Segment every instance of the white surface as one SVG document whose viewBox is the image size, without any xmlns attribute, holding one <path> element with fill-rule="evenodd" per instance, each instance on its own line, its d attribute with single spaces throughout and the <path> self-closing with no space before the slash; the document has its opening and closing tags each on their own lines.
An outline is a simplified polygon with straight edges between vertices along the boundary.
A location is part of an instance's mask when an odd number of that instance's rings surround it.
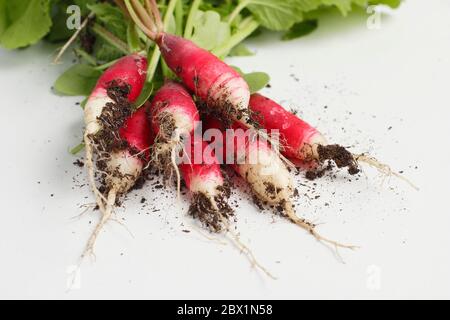
<svg viewBox="0 0 450 320">
<path fill-rule="evenodd" d="M 381 186 L 381 178 L 371 169 L 366 169 L 367 177 L 351 183 L 345 181 L 343 173 L 336 181 L 322 181 L 317 188 L 322 198 L 310 202 L 304 197 L 299 212 L 325 223 L 319 230 L 329 237 L 362 245 L 358 252 L 341 252 L 347 264 L 341 264 L 322 246 L 294 226 L 277 218 L 275 224 L 270 213 L 260 213 L 245 199 L 237 212 L 242 240 L 250 245 L 260 262 L 280 279 L 273 281 L 249 268 L 247 261 L 231 246 L 222 246 L 203 237 L 191 227 L 192 221 L 184 216 L 188 203 L 177 204 L 171 193 L 152 193 L 148 188 L 131 195 L 124 209 L 117 211 L 134 235 L 134 239 L 118 224 L 111 222 L 98 240 L 96 263 L 85 262 L 82 266 L 80 288 L 67 292 L 68 268 L 75 263 L 97 216 L 93 212 L 76 221 L 70 218 L 82 212 L 78 205 L 93 202 L 88 189 L 75 186 L 73 176 L 83 184 L 84 174 L 71 163 L 76 160 L 67 151 L 79 142 L 82 128 L 82 111 L 74 103 L 80 99 L 55 96 L 50 90 L 51 83 L 66 66 L 52 66 L 50 61 L 53 48 L 43 45 L 27 50 L 11 52 L 0 51 L 1 125 L 3 182 L 0 188 L 2 220 L 0 224 L 0 298 L 370 298 L 450 298 L 450 244 L 448 198 L 450 187 L 449 138 L 450 28 L 450 3 L 444 0 L 422 1 L 408 0 L 391 18 L 383 17 L 380 30 L 367 30 L 364 18 L 354 17 L 347 21 L 331 17 L 311 36 L 292 42 L 277 42 L 275 35 L 252 41 L 250 46 L 258 51 L 255 57 L 232 60 L 246 71 L 263 70 L 271 74 L 273 88 L 265 92 L 289 106 L 298 105 L 305 119 L 316 125 L 333 141 L 354 146 L 354 151 L 368 151 L 404 173 L 422 188 L 416 192 L 403 183 L 392 179 Z M 140 194 L 158 203 L 166 211 L 147 215 L 139 202 Z M 191 229 L 192 233 L 183 233 L 181 229 Z M 300 79 L 297 83 L 290 74 Z"/>
</svg>

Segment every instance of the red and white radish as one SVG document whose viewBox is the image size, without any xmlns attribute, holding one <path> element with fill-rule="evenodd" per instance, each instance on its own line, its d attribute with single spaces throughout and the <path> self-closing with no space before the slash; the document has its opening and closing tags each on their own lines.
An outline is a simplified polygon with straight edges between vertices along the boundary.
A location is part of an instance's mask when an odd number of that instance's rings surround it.
<svg viewBox="0 0 450 320">
<path fill-rule="evenodd" d="M 212 118 L 208 118 L 206 124 L 206 129 L 218 129 L 222 131 L 223 135 L 223 147 L 217 146 L 218 152 L 222 151 L 229 164 L 230 157 L 235 160 L 231 166 L 250 186 L 254 194 L 259 201 L 276 209 L 278 213 L 287 218 L 295 224 L 306 230 L 318 240 L 332 245 L 336 247 L 342 247 L 352 249 L 355 247 L 341 244 L 323 237 L 315 230 L 316 225 L 304 219 L 297 216 L 292 201 L 296 194 L 296 190 L 293 183 L 291 175 L 285 164 L 280 158 L 278 154 L 267 141 L 258 139 L 258 134 L 253 130 L 246 130 L 236 123 L 229 129 L 224 130 L 225 128 L 221 122 Z"/>
<path fill-rule="evenodd" d="M 314 161 L 322 164 L 329 160 L 334 161 L 339 168 L 348 167 L 349 173 L 353 175 L 359 173 L 358 163 L 362 162 L 374 167 L 386 175 L 392 175 L 407 181 L 412 187 L 416 188 L 412 183 L 398 173 L 392 171 L 390 167 L 377 161 L 377 160 L 364 154 L 357 155 L 350 152 L 344 147 L 336 144 L 329 145 L 325 137 L 315 128 L 284 108 L 274 101 L 260 94 L 252 94 L 249 106 L 252 116 L 257 123 L 267 130 L 277 130 L 280 136 L 280 140 L 282 152 L 285 156 L 291 158 L 306 162 Z M 323 174 L 323 171 L 309 171 L 306 176 L 313 179 L 319 175 Z"/>
<path fill-rule="evenodd" d="M 150 145 L 150 126 L 147 120 L 144 108 L 132 114 L 133 109 L 131 103 L 137 99 L 143 88 L 146 78 L 147 61 L 145 56 L 138 54 L 132 54 L 121 59 L 104 73 L 98 81 L 84 109 L 86 129 L 84 138 L 86 149 L 86 162 L 90 184 L 94 192 L 97 205 L 103 216 L 88 242 L 84 255 L 88 253 L 92 253 L 96 238 L 104 225 L 111 217 L 113 208 L 116 202 L 117 197 L 127 192 L 134 184 L 140 175 L 143 168 L 147 151 Z M 95 170 L 95 159 L 103 184 L 103 193 L 96 187 Z"/>
<path fill-rule="evenodd" d="M 270 277 L 274 279 L 276 278 L 258 262 L 252 252 L 246 245 L 241 242 L 238 235 L 232 231 L 229 220 L 233 215 L 233 209 L 228 205 L 227 200 L 230 195 L 230 190 L 223 176 L 220 165 L 213 150 L 209 149 L 208 144 L 202 140 L 202 136 L 198 137 L 191 137 L 188 155 L 180 165 L 180 170 L 186 185 L 192 196 L 192 203 L 189 210 L 190 215 L 198 219 L 213 232 L 217 233 L 223 231 L 229 234 L 231 241 L 240 251 L 244 253 L 252 265 L 257 267 Z"/>
<path fill-rule="evenodd" d="M 151 124 L 155 138 L 155 143 L 152 148 L 152 160 L 154 166 L 158 169 L 163 172 L 166 178 L 171 178 L 175 170 L 177 178 L 177 190 L 180 191 L 180 176 L 177 163 L 177 158 L 183 149 L 182 139 L 193 135 L 195 129 L 200 120 L 197 108 L 191 96 L 182 85 L 172 81 L 169 81 L 157 92 L 151 104 L 150 113 Z"/>
<path fill-rule="evenodd" d="M 184 85 L 202 101 L 228 119 L 240 122 L 246 126 L 251 127 L 248 106 L 250 95 L 249 86 L 238 72 L 210 52 L 199 47 L 189 40 L 164 32 L 159 11 L 154 0 L 147 0 L 145 9 L 138 0 L 126 0 L 126 4 L 130 15 L 135 22 L 148 37 L 158 45 L 164 60 L 170 69 L 183 81 Z"/>
<path fill-rule="evenodd" d="M 189 211 L 192 216 L 198 219 L 213 232 L 219 232 L 228 227 L 228 219 L 232 216 L 233 211 L 226 201 L 230 195 L 230 190 L 228 184 L 226 183 L 219 164 L 214 153 L 207 152 L 208 144 L 201 139 L 197 139 L 192 136 L 190 139 L 190 146 L 188 152 L 183 161 L 180 165 L 180 170 L 184 179 L 186 186 L 192 195 L 192 204 Z"/>
</svg>

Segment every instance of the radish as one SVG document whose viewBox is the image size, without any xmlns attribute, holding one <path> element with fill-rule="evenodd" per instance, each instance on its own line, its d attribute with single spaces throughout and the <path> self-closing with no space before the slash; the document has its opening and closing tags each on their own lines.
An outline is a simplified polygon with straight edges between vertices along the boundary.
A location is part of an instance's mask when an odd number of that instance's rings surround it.
<svg viewBox="0 0 450 320">
<path fill-rule="evenodd" d="M 352 176 L 360 172 L 358 165 L 361 162 L 366 163 L 376 168 L 382 173 L 386 175 L 393 175 L 406 181 L 413 187 L 417 189 L 413 184 L 404 177 L 397 173 L 392 171 L 390 167 L 377 161 L 377 160 L 364 154 L 356 155 L 348 151 L 345 147 L 338 145 L 329 145 L 326 139 L 318 130 L 302 120 L 272 100 L 260 94 L 252 94 L 249 106 L 253 116 L 254 120 L 267 130 L 278 130 L 283 154 L 287 157 L 307 162 L 315 161 L 320 164 L 330 160 L 334 161 L 338 168 L 348 167 L 348 171 Z M 313 179 L 324 174 L 324 170 L 316 172 L 310 170 L 307 174 L 308 178 Z"/>
<path fill-rule="evenodd" d="M 239 73 L 210 52 L 199 47 L 189 40 L 165 32 L 155 0 L 146 0 L 146 8 L 137 0 L 125 0 L 128 11 L 135 22 L 148 37 L 157 44 L 167 65 L 183 82 L 186 87 L 205 103 L 219 112 L 228 119 L 240 122 L 247 127 L 252 127 L 249 116 L 248 107 L 250 96 L 249 86 Z"/>
<path fill-rule="evenodd" d="M 101 219 L 89 240 L 83 256 L 88 253 L 92 253 L 96 238 L 104 225 L 111 217 L 113 208 L 116 202 L 117 197 L 127 192 L 133 186 L 140 175 L 146 160 L 146 152 L 150 144 L 150 127 L 147 120 L 144 108 L 133 114 L 131 102 L 135 101 L 139 96 L 145 83 L 147 62 L 146 57 L 139 54 L 133 54 L 124 57 L 106 71 L 99 79 L 85 107 L 84 111 L 86 128 L 84 138 L 86 149 L 86 160 L 89 182 L 96 198 L 96 202 L 102 215 Z M 97 166 L 103 181 L 103 194 L 96 186 L 95 176 L 94 153 L 97 160 Z"/>
<path fill-rule="evenodd" d="M 199 219 L 204 225 L 214 232 L 219 232 L 228 227 L 228 219 L 233 215 L 233 211 L 226 201 L 230 194 L 230 189 L 224 178 L 219 164 L 214 154 L 208 154 L 207 150 L 208 144 L 200 139 L 191 138 L 189 157 L 185 157 L 184 161 L 180 165 L 180 170 L 182 173 L 186 186 L 192 195 L 192 204 L 189 211 L 192 216 Z"/>
<path fill-rule="evenodd" d="M 272 279 L 276 278 L 258 262 L 249 248 L 241 242 L 238 235 L 233 232 L 230 225 L 229 220 L 234 214 L 232 208 L 228 205 L 227 200 L 230 195 L 230 189 L 224 178 L 218 161 L 214 152 L 208 149 L 209 145 L 200 138 L 202 137 L 191 136 L 189 143 L 188 154 L 180 165 L 180 170 L 186 185 L 192 196 L 192 203 L 189 210 L 190 215 L 198 219 L 213 232 L 217 233 L 224 231 L 231 236 L 229 239 L 240 251 L 244 253 L 252 265 L 257 267 Z"/>
<path fill-rule="evenodd" d="M 351 249 L 356 247 L 342 244 L 323 237 L 315 230 L 316 225 L 296 215 L 292 200 L 296 195 L 296 191 L 289 171 L 285 164 L 267 141 L 258 139 L 258 134 L 251 130 L 244 130 L 239 124 L 235 123 L 231 129 L 224 130 L 224 125 L 216 119 L 208 118 L 206 124 L 206 129 L 218 129 L 222 131 L 223 135 L 223 144 L 217 146 L 218 152 L 222 152 L 228 163 L 231 155 L 234 160 L 232 166 L 237 173 L 249 184 L 254 194 L 259 201 L 276 209 L 278 213 L 287 218 L 293 223 L 306 230 L 318 240 L 336 247 L 341 247 Z"/>
<path fill-rule="evenodd" d="M 172 81 L 168 81 L 157 93 L 151 103 L 150 116 L 153 132 L 156 137 L 152 152 L 153 163 L 157 169 L 163 172 L 166 178 L 171 178 L 174 170 L 177 177 L 177 190 L 179 195 L 180 185 L 180 175 L 176 161 L 177 157 L 183 149 L 182 139 L 186 137 L 190 137 L 194 132 L 196 126 L 199 122 L 199 117 L 197 108 L 191 96 L 182 85 Z"/>
</svg>

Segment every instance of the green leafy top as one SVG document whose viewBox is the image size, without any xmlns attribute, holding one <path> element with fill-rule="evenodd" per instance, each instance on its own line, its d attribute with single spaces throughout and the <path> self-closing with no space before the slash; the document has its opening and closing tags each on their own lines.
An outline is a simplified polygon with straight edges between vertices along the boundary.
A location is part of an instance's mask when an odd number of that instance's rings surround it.
<svg viewBox="0 0 450 320">
<path fill-rule="evenodd" d="M 233 34 L 238 33 L 243 19 L 250 17 L 257 21 L 258 25 L 271 30 L 286 31 L 295 28 L 295 24 L 302 22 L 315 11 L 319 12 L 324 8 L 336 8 L 345 16 L 356 6 L 363 7 L 369 5 L 377 5 L 381 4 L 396 8 L 400 5 L 401 0 L 229 0 L 225 1 L 217 0 L 179 0 L 175 14 L 176 30 L 182 30 L 192 6 L 196 5 L 198 9 L 194 13 L 194 33 L 193 40 L 207 48 L 217 47 L 219 42 L 228 40 Z M 68 17 L 65 9 L 70 5 L 78 5 L 84 17 L 90 12 L 96 13 L 97 22 L 103 25 L 112 33 L 123 40 L 126 40 L 128 23 L 120 9 L 110 1 L 96 0 L 22 0 L 18 1 L 0 0 L 0 45 L 9 49 L 21 48 L 36 43 L 47 35 L 47 39 L 51 41 L 62 41 L 68 39 L 73 32 L 65 27 L 65 22 Z M 163 9 L 168 7 L 163 5 Z"/>
<path fill-rule="evenodd" d="M 50 0 L 24 0 L 20 1 L 0 0 L 0 45 L 9 49 L 21 48 L 36 43 L 47 34 L 50 30 L 52 23 L 50 16 Z"/>
<path fill-rule="evenodd" d="M 75 49 L 81 63 L 70 67 L 55 83 L 55 89 L 59 94 L 87 96 L 102 72 L 117 59 L 129 52 L 145 50 L 149 52 L 149 71 L 151 83 L 145 93 L 150 95 L 151 89 L 157 90 L 165 78 L 175 77 L 165 64 L 160 61 L 159 52 L 136 27 L 113 1 L 95 0 L 0 0 L 0 46 L 10 49 L 22 48 L 33 44 L 43 39 L 53 42 L 62 42 L 70 38 L 75 31 L 67 29 L 66 22 L 68 18 L 67 7 L 74 4 L 80 7 L 83 21 L 88 15 L 96 17 L 80 33 Z M 264 29 L 284 32 L 282 40 L 290 40 L 312 33 L 318 26 L 318 20 L 326 10 L 337 10 L 344 16 L 348 15 L 355 6 L 362 7 L 381 4 L 395 8 L 400 5 L 401 0 L 222 0 L 159 0 L 167 31 L 185 36 L 204 48 L 223 58 L 230 56 L 248 56 L 254 53 L 241 42 L 247 38 Z M 257 72 L 243 75 L 254 93 L 269 83 L 269 77 L 266 73 Z"/>
</svg>

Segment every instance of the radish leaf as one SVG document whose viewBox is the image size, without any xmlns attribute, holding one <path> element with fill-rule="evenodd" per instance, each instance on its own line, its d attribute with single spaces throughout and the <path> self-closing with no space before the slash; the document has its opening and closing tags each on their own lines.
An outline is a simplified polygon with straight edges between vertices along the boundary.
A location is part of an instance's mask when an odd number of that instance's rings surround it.
<svg viewBox="0 0 450 320">
<path fill-rule="evenodd" d="M 230 51 L 229 56 L 251 56 L 255 55 L 255 53 L 242 43 L 235 47 Z"/>
<path fill-rule="evenodd" d="M 85 148 L 85 146 L 84 142 L 81 143 L 71 149 L 70 152 L 72 155 L 76 155 L 80 152 Z"/>
<path fill-rule="evenodd" d="M 35 0 L 9 1 L 2 0 L 0 6 L 2 12 L 0 14 L 0 44 L 7 49 L 14 49 L 28 46 L 37 42 L 49 32 L 52 22 L 50 15 L 50 0 Z"/>
<path fill-rule="evenodd" d="M 290 29 L 295 23 L 302 21 L 304 12 L 310 11 L 316 9 L 327 0 L 241 0 L 240 3 L 248 3 L 246 7 L 260 23 L 263 26 L 269 29 L 274 30 L 281 31 Z"/>
<path fill-rule="evenodd" d="M 142 106 L 148 101 L 151 96 L 153 92 L 154 87 L 152 83 L 146 82 L 146 83 L 143 89 L 142 90 L 140 95 L 136 101 L 133 105 L 135 109 L 136 110 L 140 108 Z"/>
<path fill-rule="evenodd" d="M 316 20 L 307 20 L 296 24 L 288 31 L 283 35 L 282 39 L 285 40 L 290 40 L 305 36 L 317 29 L 318 25 L 318 21 Z"/>
<path fill-rule="evenodd" d="M 270 77 L 267 73 L 261 72 L 252 72 L 254 73 L 244 74 L 244 80 L 248 83 L 250 90 L 251 94 L 255 93 L 259 91 L 265 87 L 270 81 Z"/>
<path fill-rule="evenodd" d="M 270 81 L 270 77 L 267 73 L 261 72 L 245 73 L 239 68 L 235 66 L 231 66 L 235 70 L 242 76 L 249 86 L 251 94 L 255 93 L 259 91 L 265 87 Z"/>
<path fill-rule="evenodd" d="M 205 11 L 207 12 L 198 11 L 197 14 L 196 20 L 194 23 L 194 31 L 191 40 L 201 47 L 207 50 L 212 50 L 228 40 L 230 37 L 230 28 L 228 24 L 221 21 L 221 16 L 217 12 L 213 11 Z"/>
<path fill-rule="evenodd" d="M 71 67 L 60 76 L 56 81 L 54 87 L 57 92 L 63 95 L 74 96 L 89 96 L 102 72 L 97 70 L 90 66 L 85 64 L 79 64 Z"/>
</svg>

